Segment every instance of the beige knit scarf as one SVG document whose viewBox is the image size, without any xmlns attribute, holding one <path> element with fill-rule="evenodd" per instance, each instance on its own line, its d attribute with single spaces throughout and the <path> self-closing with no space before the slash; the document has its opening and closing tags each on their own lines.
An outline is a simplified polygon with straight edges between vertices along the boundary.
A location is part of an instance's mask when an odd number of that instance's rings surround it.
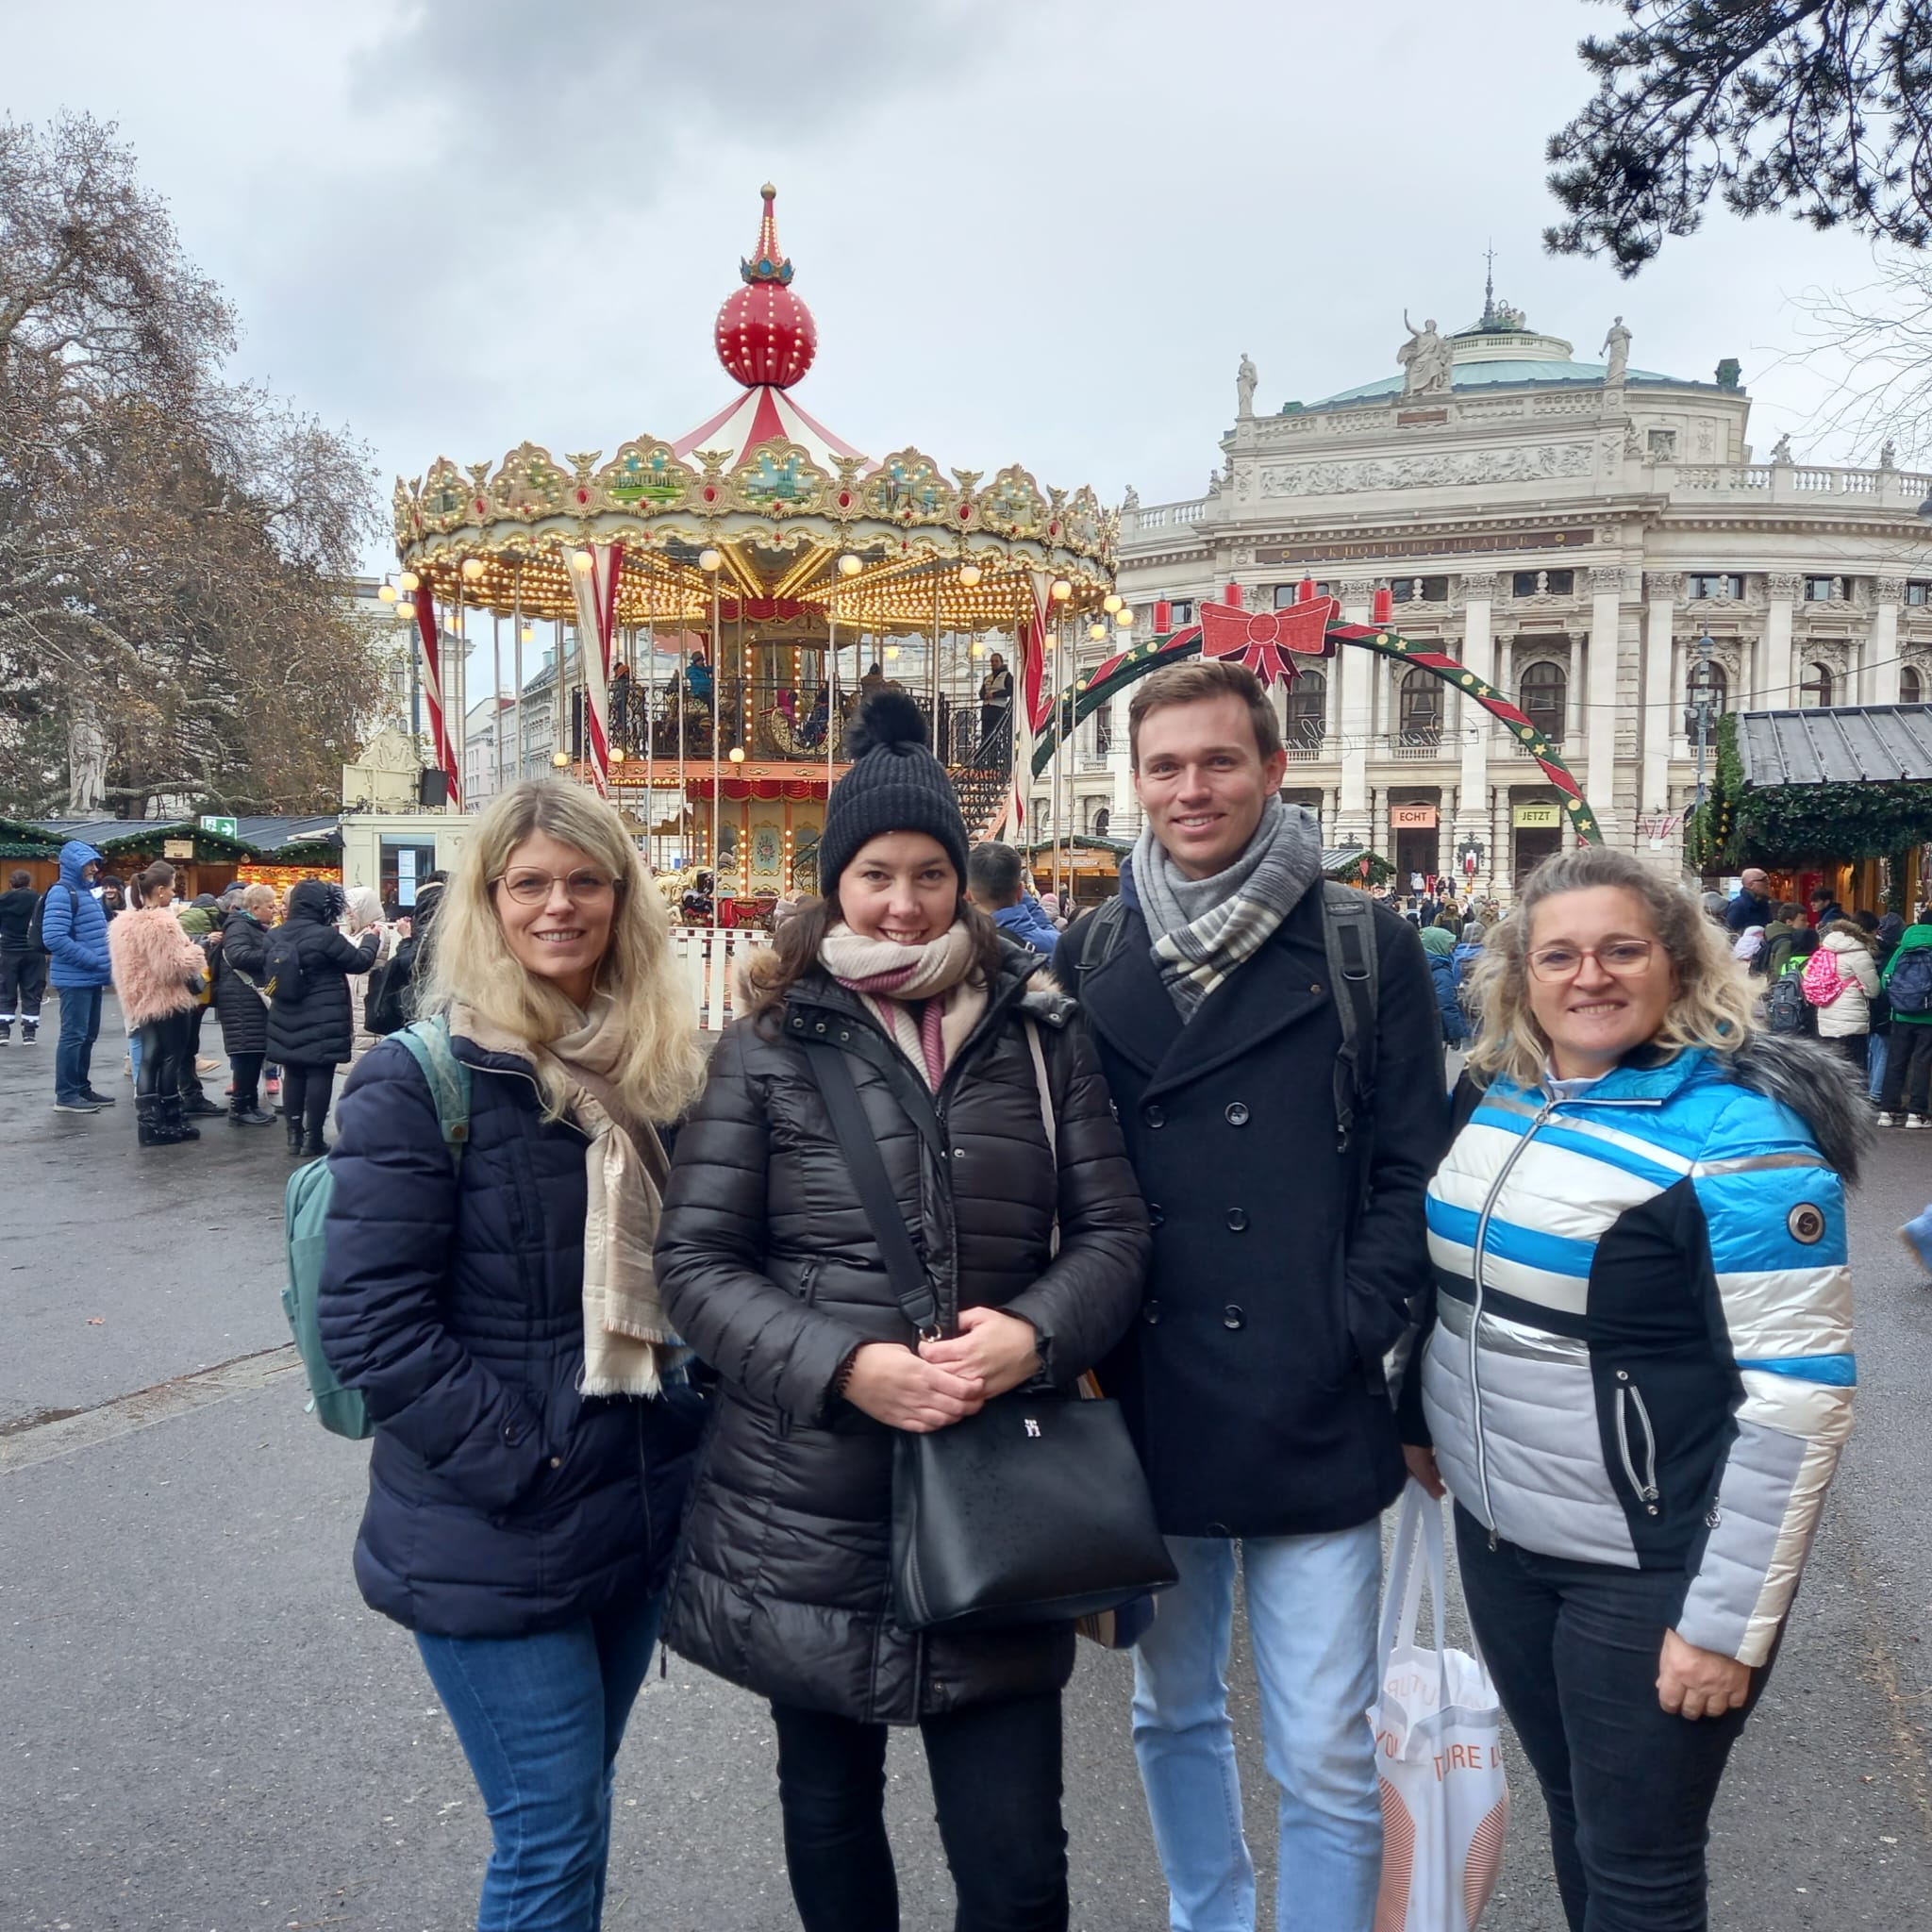
<svg viewBox="0 0 1932 1932">
<path fill-rule="evenodd" d="M 666 1371 L 687 1358 L 658 1297 L 652 1255 L 669 1165 L 654 1127 L 626 1108 L 615 1081 L 628 1041 L 609 994 L 595 993 L 582 1026 L 541 1047 L 508 1036 L 461 1006 L 452 1011 L 451 1027 L 487 1049 L 525 1058 L 565 1085 L 569 1113 L 586 1136 L 587 1214 L 584 1234 L 583 1306 L 586 1363 L 579 1391 L 588 1396 L 657 1395 Z"/>
<path fill-rule="evenodd" d="M 962 920 L 924 946 L 906 946 L 888 940 L 862 938 L 842 923 L 830 927 L 820 946 L 820 962 L 836 980 L 859 995 L 898 1047 L 936 1091 L 947 1068 L 985 1011 L 989 991 L 974 970 L 974 937 Z M 917 1018 L 908 1003 L 924 1003 Z"/>
</svg>

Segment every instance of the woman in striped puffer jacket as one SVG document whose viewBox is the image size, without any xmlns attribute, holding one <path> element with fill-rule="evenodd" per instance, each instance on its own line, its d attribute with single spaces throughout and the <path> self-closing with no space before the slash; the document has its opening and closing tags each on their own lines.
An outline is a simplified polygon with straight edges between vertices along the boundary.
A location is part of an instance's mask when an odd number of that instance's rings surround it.
<svg viewBox="0 0 1932 1932">
<path fill-rule="evenodd" d="M 1571 1927 L 1607 1932 L 1704 1927 L 1707 1821 L 1729 1751 L 1764 1686 L 1849 1424 L 1854 1374 L 1843 1185 L 1854 1177 L 1864 1117 L 1851 1068 L 1813 1043 L 1758 1035 L 1743 973 L 1692 898 L 1628 855 L 1587 847 L 1547 859 L 1526 882 L 1514 916 L 1491 934 L 1473 981 L 1482 1016 L 1457 1112 L 1460 1130 L 1428 1193 L 1436 1305 L 1405 1389 L 1405 1441 L 1418 1479 L 1453 1493 L 1460 1565 L 1474 1626 L 1547 1800 L 1558 1885 Z"/>
</svg>

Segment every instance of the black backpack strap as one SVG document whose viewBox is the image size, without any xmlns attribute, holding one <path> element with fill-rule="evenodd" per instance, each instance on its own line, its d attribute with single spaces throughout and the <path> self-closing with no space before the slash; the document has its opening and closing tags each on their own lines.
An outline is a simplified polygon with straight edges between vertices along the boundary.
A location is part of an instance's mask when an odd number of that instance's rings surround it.
<svg viewBox="0 0 1932 1932">
<path fill-rule="evenodd" d="M 825 1102 L 834 1132 L 877 1242 L 893 1292 L 908 1322 L 926 1340 L 941 1334 L 939 1301 L 927 1272 L 914 1247 L 891 1184 L 874 1131 L 866 1118 L 846 1053 L 835 1045 L 813 1043 L 806 1048 L 806 1064 Z"/>
<path fill-rule="evenodd" d="M 1324 880 L 1322 890 L 1324 941 L 1331 982 L 1336 988 L 1342 1040 L 1333 1076 L 1339 1153 L 1357 1155 L 1362 1205 L 1366 1206 L 1370 1191 L 1376 1079 L 1379 959 L 1372 930 L 1373 902 L 1356 889 Z"/>
<path fill-rule="evenodd" d="M 1081 979 L 1086 974 L 1106 965 L 1118 952 L 1124 936 L 1128 908 L 1124 900 L 1117 895 L 1079 921 L 1063 936 L 1055 955 L 1056 966 L 1065 960 L 1073 969 L 1069 989 L 1077 998 L 1081 991 Z"/>
</svg>

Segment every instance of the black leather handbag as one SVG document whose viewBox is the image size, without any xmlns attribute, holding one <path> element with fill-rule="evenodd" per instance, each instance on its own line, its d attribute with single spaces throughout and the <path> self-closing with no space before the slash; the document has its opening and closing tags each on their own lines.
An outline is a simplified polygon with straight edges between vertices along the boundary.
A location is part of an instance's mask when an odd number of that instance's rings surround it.
<svg viewBox="0 0 1932 1932">
<path fill-rule="evenodd" d="M 1114 1607 L 1177 1581 L 1142 1471 L 1117 1404 L 1030 1385 L 988 1402 L 977 1414 L 932 1433 L 897 1432 L 894 1439 L 891 1570 L 894 1621 L 905 1630 L 980 1628 L 1069 1622 Z M 842 1050 L 814 1043 L 807 1054 L 903 1311 L 922 1337 L 941 1334 L 939 1296 L 908 1234 Z"/>
</svg>

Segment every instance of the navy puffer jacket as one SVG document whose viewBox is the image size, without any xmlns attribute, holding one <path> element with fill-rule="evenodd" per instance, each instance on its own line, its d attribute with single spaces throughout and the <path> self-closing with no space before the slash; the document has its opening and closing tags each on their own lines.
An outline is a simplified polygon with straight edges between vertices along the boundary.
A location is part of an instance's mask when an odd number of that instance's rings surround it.
<svg viewBox="0 0 1932 1932">
<path fill-rule="evenodd" d="M 380 947 L 380 932 L 373 927 L 358 944 L 348 940 L 333 924 L 341 909 L 341 889 L 320 881 L 303 879 L 291 891 L 285 922 L 268 932 L 265 944 L 265 975 L 274 990 L 268 1013 L 266 1049 L 269 1058 L 281 1064 L 340 1064 L 352 1058 L 353 1015 L 346 976 L 369 972 Z"/>
<path fill-rule="evenodd" d="M 473 1069 L 471 1135 L 459 1175 L 453 1169 L 425 1077 L 402 1044 L 379 1043 L 352 1073 L 341 1101 L 319 1315 L 325 1351 L 344 1384 L 361 1390 L 376 1428 L 354 1570 L 367 1603 L 415 1631 L 456 1637 L 508 1637 L 557 1627 L 661 1587 L 675 1538 L 696 1438 L 699 1397 L 680 1384 L 658 1400 L 584 1398 L 576 1391 L 584 1368 L 582 1275 L 587 1198 L 584 1137 L 569 1121 L 546 1122 L 528 1061 L 484 1050 L 458 1034 L 454 1049 Z"/>
</svg>

